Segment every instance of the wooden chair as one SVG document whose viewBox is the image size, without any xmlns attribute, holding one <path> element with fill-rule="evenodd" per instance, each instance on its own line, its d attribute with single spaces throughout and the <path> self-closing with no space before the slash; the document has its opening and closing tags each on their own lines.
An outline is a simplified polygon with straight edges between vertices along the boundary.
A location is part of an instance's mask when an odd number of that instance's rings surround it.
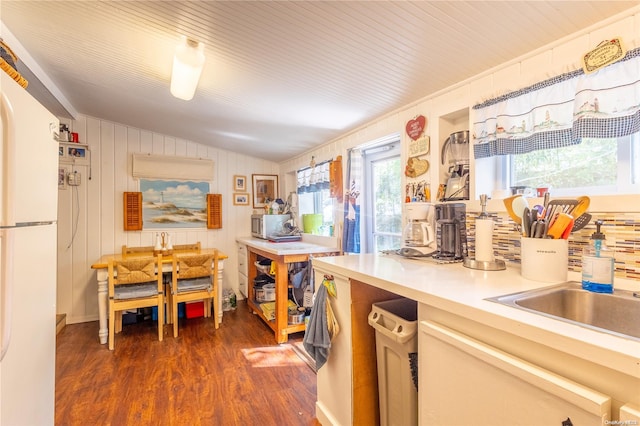
<svg viewBox="0 0 640 426">
<path fill-rule="evenodd" d="M 130 254 L 151 253 L 153 253 L 155 247 L 151 246 L 130 247 L 123 244 L 122 249 L 122 255 L 124 256 Z"/>
<path fill-rule="evenodd" d="M 116 261 L 111 259 L 108 264 L 109 328 L 108 344 L 110 350 L 114 350 L 115 330 L 117 320 L 116 313 L 125 310 L 156 306 L 158 310 L 158 340 L 163 341 L 164 307 L 164 296 L 162 274 L 162 254 L 156 257 L 152 256 L 140 257 Z"/>
<path fill-rule="evenodd" d="M 170 300 L 170 314 L 173 319 L 173 329 L 174 337 L 178 336 L 178 322 L 177 309 L 178 303 L 204 300 L 204 317 L 211 317 L 211 305 L 216 306 L 218 290 L 217 282 L 219 253 L 216 249 L 213 254 L 173 254 L 171 290 L 169 294 Z M 214 312 L 215 329 L 219 328 L 218 312 Z"/>
<path fill-rule="evenodd" d="M 177 245 L 173 245 L 173 250 L 176 251 L 183 251 L 200 252 L 201 250 L 201 244 L 202 243 L 198 242 L 197 243 L 187 244 Z"/>
</svg>

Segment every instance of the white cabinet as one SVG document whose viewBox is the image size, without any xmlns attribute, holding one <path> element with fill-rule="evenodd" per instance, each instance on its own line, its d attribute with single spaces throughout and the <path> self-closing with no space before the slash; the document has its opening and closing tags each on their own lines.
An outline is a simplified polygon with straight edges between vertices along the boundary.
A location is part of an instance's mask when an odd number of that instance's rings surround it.
<svg viewBox="0 0 640 426">
<path fill-rule="evenodd" d="M 561 425 L 570 418 L 571 424 L 600 426 L 610 419 L 611 409 L 611 398 L 594 390 L 511 355 L 432 321 L 420 321 L 420 343 L 419 354 L 421 361 L 419 375 L 421 409 L 420 416 L 422 425 L 437 425 L 448 424 L 477 426 L 482 425 Z"/>
<path fill-rule="evenodd" d="M 471 313 L 463 316 L 429 304 L 419 303 L 418 315 L 419 321 L 418 347 L 419 359 L 419 425 L 455 424 L 460 425 L 483 425 L 508 424 L 531 425 L 547 424 L 560 426 L 568 417 L 573 425 L 591 425 L 614 424 L 622 420 L 634 419 L 639 415 L 640 379 L 637 375 L 620 372 L 607 365 L 586 359 L 589 349 L 573 352 L 559 349 L 552 343 L 534 342 L 518 334 L 519 325 L 515 324 L 511 332 L 496 328 L 475 320 Z"/>
<path fill-rule="evenodd" d="M 245 300 L 248 296 L 248 278 L 247 255 L 247 249 L 245 244 L 239 243 L 237 244 L 238 254 L 238 282 L 239 290 Z"/>
</svg>

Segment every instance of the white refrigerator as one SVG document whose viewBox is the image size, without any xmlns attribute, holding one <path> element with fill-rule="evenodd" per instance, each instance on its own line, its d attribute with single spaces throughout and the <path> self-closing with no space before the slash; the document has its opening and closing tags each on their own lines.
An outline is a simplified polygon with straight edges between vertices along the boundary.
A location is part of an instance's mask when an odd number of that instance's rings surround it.
<svg viewBox="0 0 640 426">
<path fill-rule="evenodd" d="M 25 425 L 54 425 L 55 381 L 57 227 L 58 145 L 55 135 L 59 127 L 58 120 L 6 74 L 0 70 L 0 123 L 2 136 L 0 154 L 0 335 L 2 350 L 0 364 L 0 426 Z"/>
</svg>

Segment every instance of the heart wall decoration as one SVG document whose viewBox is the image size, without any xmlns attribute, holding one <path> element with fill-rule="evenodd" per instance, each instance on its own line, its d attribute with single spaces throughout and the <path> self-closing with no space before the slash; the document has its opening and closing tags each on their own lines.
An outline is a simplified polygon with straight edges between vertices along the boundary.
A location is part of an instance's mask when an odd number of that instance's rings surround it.
<svg viewBox="0 0 640 426">
<path fill-rule="evenodd" d="M 429 164 L 428 160 L 424 159 L 420 159 L 416 157 L 412 157 L 408 159 L 407 164 L 405 168 L 405 175 L 411 178 L 415 178 L 424 174 L 429 170 Z"/>
<path fill-rule="evenodd" d="M 426 118 L 422 114 L 413 119 L 408 121 L 406 125 L 406 132 L 409 137 L 414 141 L 418 139 L 422 134 L 426 128 L 427 122 Z"/>
</svg>

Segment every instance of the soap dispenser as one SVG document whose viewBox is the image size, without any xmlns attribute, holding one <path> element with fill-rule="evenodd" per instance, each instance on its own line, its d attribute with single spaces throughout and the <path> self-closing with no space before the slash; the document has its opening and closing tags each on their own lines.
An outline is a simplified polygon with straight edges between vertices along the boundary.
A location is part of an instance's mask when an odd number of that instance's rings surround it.
<svg viewBox="0 0 640 426">
<path fill-rule="evenodd" d="M 614 267 L 614 256 L 612 251 L 608 249 L 605 243 L 605 236 L 601 231 L 601 227 L 603 223 L 600 219 L 595 222 L 596 230 L 591 237 L 590 244 L 583 249 L 582 266 L 582 288 L 589 291 L 601 293 L 613 293 Z"/>
</svg>

